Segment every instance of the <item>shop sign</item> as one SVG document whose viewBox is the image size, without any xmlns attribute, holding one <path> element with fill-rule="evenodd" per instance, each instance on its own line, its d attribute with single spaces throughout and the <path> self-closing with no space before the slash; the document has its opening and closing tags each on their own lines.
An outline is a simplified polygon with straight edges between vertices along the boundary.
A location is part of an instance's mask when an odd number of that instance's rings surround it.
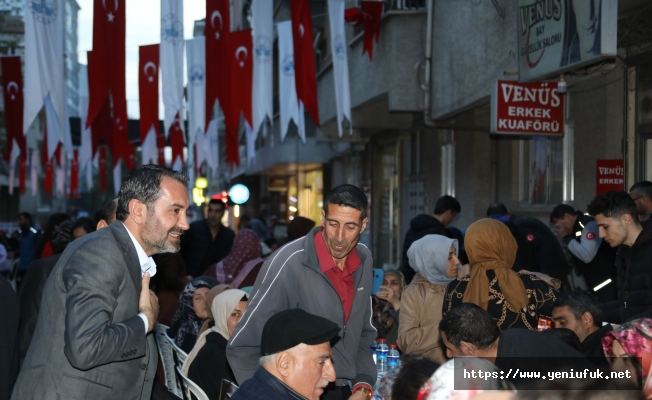
<svg viewBox="0 0 652 400">
<path fill-rule="evenodd" d="M 493 84 L 491 100 L 491 133 L 498 134 L 529 135 L 557 135 L 562 136 L 564 132 L 564 96 L 558 93 L 556 83 L 551 82 L 522 83 L 506 80 L 498 80 Z"/>
<path fill-rule="evenodd" d="M 612 191 L 622 191 L 624 188 L 624 159 L 610 159 L 608 160 L 597 160 L 596 179 L 596 195 L 600 195 Z"/>
<path fill-rule="evenodd" d="M 617 52 L 617 22 L 618 0 L 519 0 L 517 13 L 518 27 L 518 57 L 519 81 L 527 82 L 552 76 L 596 62 L 608 57 L 615 57 Z"/>
</svg>

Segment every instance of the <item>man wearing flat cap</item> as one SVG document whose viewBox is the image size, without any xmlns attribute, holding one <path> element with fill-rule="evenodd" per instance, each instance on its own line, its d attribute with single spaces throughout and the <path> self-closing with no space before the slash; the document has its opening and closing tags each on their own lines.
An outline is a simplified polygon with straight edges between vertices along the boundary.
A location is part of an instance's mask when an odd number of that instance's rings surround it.
<svg viewBox="0 0 652 400">
<path fill-rule="evenodd" d="M 300 309 L 291 309 L 279 313 L 271 317 L 264 326 L 261 342 L 260 364 L 253 377 L 243 383 L 231 398 L 235 400 L 254 400 L 261 399 L 270 400 L 301 399 L 318 400 L 327 385 L 335 380 L 335 372 L 331 359 L 331 341 L 335 339 L 340 330 L 338 325 L 324 318 L 306 312 Z"/>
<path fill-rule="evenodd" d="M 371 398 L 377 374 L 370 347 L 377 334 L 371 323 L 371 294 L 373 261 L 369 249 L 358 241 L 367 226 L 367 196 L 358 188 L 351 185 L 342 185 L 335 188 L 326 196 L 321 214 L 322 225 L 313 229 L 305 237 L 297 239 L 278 250 L 267 259 L 257 277 L 247 309 L 233 333 L 227 347 L 227 358 L 237 380 L 240 384 L 253 376 L 258 367 L 257 360 L 263 346 L 261 338 L 266 322 L 280 311 L 297 308 L 329 320 L 338 326 L 340 339 L 332 347 L 332 357 L 336 375 L 335 382 L 324 390 L 320 400 L 363 400 Z"/>
</svg>

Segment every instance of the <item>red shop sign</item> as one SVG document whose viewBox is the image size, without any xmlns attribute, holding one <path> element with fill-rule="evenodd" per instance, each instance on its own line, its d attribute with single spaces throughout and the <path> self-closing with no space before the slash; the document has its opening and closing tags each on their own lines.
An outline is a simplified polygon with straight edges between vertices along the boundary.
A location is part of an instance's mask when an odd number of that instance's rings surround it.
<svg viewBox="0 0 652 400">
<path fill-rule="evenodd" d="M 491 100 L 491 133 L 496 134 L 529 135 L 557 135 L 562 136 L 564 132 L 564 96 L 557 92 L 557 82 L 520 83 L 516 81 L 506 80 L 498 80 L 493 84 Z"/>
<path fill-rule="evenodd" d="M 596 195 L 600 195 L 612 191 L 620 191 L 624 190 L 624 160 L 620 159 L 612 159 L 608 160 L 597 160 L 596 179 Z"/>
</svg>

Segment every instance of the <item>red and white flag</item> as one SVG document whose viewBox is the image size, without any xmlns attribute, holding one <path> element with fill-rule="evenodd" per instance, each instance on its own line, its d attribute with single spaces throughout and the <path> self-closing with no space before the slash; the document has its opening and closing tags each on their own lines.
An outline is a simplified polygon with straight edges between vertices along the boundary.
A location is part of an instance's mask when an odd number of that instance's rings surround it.
<svg viewBox="0 0 652 400">
<path fill-rule="evenodd" d="M 70 198 L 79 198 L 79 150 L 74 148 L 73 153 L 73 157 L 70 164 Z"/>
<path fill-rule="evenodd" d="M 174 119 L 173 124 L 170 130 L 170 144 L 172 152 L 172 169 L 179 171 L 185 168 L 185 163 L 183 151 L 184 150 L 185 142 L 183 131 L 181 125 L 181 121 L 178 114 L 176 119 Z"/>
<path fill-rule="evenodd" d="M 342 124 L 345 117 L 349 122 L 350 133 L 352 133 L 350 93 L 348 62 L 346 36 L 344 26 L 344 0 L 329 0 L 328 4 L 331 39 L 331 50 L 333 66 L 335 90 L 335 97 L 337 112 L 338 131 L 341 139 L 342 135 Z"/>
<path fill-rule="evenodd" d="M 271 123 L 273 119 L 273 45 L 274 38 L 273 25 L 273 2 L 268 0 L 253 0 L 251 7 L 252 18 L 254 55 L 253 62 L 253 84 L 252 105 L 253 131 L 257 134 L 262 124 L 267 120 Z"/>
<path fill-rule="evenodd" d="M 87 117 L 89 100 L 88 95 L 88 68 L 84 65 L 79 65 L 79 84 L 81 115 L 81 145 L 79 151 L 79 158 L 78 163 L 80 171 L 85 171 L 86 179 L 86 188 L 89 192 L 93 185 L 93 145 L 91 128 L 86 126 L 86 121 Z"/>
<path fill-rule="evenodd" d="M 22 130 L 26 133 L 39 112 L 46 103 L 50 103 L 48 120 L 50 124 L 49 129 L 51 144 L 64 141 L 65 124 L 64 65 L 64 0 L 25 0 L 25 76 L 30 78 L 26 80 L 24 93 L 25 103 Z M 52 145 L 50 151 L 55 151 Z"/>
<path fill-rule="evenodd" d="M 157 163 L 158 158 L 157 145 L 157 137 L 160 133 L 158 87 L 159 89 L 159 70 L 158 66 L 159 56 L 159 45 L 139 46 L 139 97 L 140 117 L 139 124 L 141 148 L 142 149 L 141 158 L 142 164 Z"/>
<path fill-rule="evenodd" d="M 161 21 L 160 62 L 162 78 L 162 94 L 165 111 L 164 126 L 166 130 L 166 137 L 173 127 L 174 120 L 179 116 L 183 105 L 183 94 L 184 90 L 183 77 L 183 57 L 184 49 L 183 28 L 183 0 L 161 0 Z"/>
<path fill-rule="evenodd" d="M 320 126 L 319 114 L 317 96 L 316 70 L 314 57 L 312 20 L 308 0 L 291 0 L 291 12 L 294 55 L 296 89 L 298 98 L 312 118 L 316 125 Z"/>
<path fill-rule="evenodd" d="M 19 157 L 19 182 L 20 194 L 24 194 L 27 153 L 26 140 L 23 130 L 23 112 L 24 108 L 22 79 L 21 60 L 19 56 L 6 56 L 0 58 L 3 84 L 3 94 L 5 110 L 6 144 L 4 157 L 10 168 L 9 189 L 9 194 L 12 195 L 15 182 L 14 178 L 15 174 L 16 161 Z"/>
<path fill-rule="evenodd" d="M 228 56 L 227 39 L 230 33 L 230 0 L 206 0 L 205 52 L 206 56 L 205 63 L 206 94 L 204 130 L 207 130 L 211 119 L 216 100 L 219 100 L 220 106 L 225 114 L 230 113 L 229 109 L 230 105 L 230 86 L 225 78 L 228 76 L 229 57 Z"/>
</svg>

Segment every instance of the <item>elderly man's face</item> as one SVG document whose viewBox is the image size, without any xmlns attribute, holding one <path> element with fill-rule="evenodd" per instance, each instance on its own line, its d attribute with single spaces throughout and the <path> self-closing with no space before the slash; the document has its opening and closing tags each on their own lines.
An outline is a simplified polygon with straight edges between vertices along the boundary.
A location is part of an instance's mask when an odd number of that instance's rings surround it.
<svg viewBox="0 0 652 400">
<path fill-rule="evenodd" d="M 335 371 L 331 359 L 332 356 L 330 343 L 328 342 L 318 345 L 309 345 L 301 344 L 287 351 L 291 355 L 285 384 L 300 394 L 311 400 L 318 400 L 323 392 L 325 387 L 331 382 L 335 381 Z"/>
<path fill-rule="evenodd" d="M 161 195 L 159 199 L 148 209 L 146 222 L 142 232 L 141 237 L 144 243 L 152 252 L 151 254 L 173 252 L 178 252 L 180 248 L 180 237 L 189 227 L 186 212 L 189 206 L 189 201 L 186 187 L 181 183 L 169 177 L 162 177 L 160 188 Z"/>
</svg>

